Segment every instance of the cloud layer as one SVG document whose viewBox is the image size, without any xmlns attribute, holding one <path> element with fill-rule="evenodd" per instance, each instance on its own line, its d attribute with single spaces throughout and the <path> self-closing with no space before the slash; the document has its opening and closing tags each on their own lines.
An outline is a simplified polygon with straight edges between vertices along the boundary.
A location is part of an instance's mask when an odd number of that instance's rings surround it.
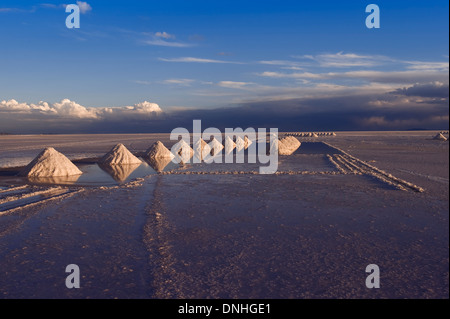
<svg viewBox="0 0 450 319">
<path fill-rule="evenodd" d="M 216 127 L 220 129 L 240 127 L 257 127 L 277 128 L 281 131 L 350 130 L 397 130 L 420 129 L 448 129 L 449 121 L 449 110 L 448 85 L 440 82 L 432 82 L 424 84 L 417 84 L 383 93 L 345 94 L 330 96 L 316 96 L 301 98 L 240 103 L 232 107 L 213 109 L 186 109 L 163 113 L 158 104 L 146 102 L 124 107 L 96 108 L 85 107 L 73 101 L 66 99 L 58 103 L 51 104 L 44 102 L 33 104 L 20 103 L 14 100 L 0 101 L 0 132 L 21 133 L 146 133 L 169 132 L 178 127 L 192 128 L 192 119 L 201 119 L 204 127 Z M 246 83 L 224 82 L 220 83 L 226 87 L 246 87 Z"/>
<path fill-rule="evenodd" d="M 157 104 L 144 101 L 133 106 L 94 108 L 86 107 L 68 99 L 64 99 L 60 102 L 52 104 L 42 101 L 36 104 L 21 103 L 13 99 L 0 101 L 0 132 L 27 133 L 45 133 L 47 129 L 56 132 L 64 132 L 68 133 L 81 132 L 88 127 L 93 127 L 99 123 L 111 125 L 118 123 L 152 120 L 162 114 L 162 110 Z"/>
</svg>

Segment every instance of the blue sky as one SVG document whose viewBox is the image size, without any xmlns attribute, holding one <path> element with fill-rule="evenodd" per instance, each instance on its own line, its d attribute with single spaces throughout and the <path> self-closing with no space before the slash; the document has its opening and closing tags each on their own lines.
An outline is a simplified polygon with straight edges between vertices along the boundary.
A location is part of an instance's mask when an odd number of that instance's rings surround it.
<svg viewBox="0 0 450 319">
<path fill-rule="evenodd" d="M 374 1 L 381 9 L 381 29 L 368 29 L 365 25 L 365 6 L 373 2 L 355 1 L 169 1 L 86 1 L 80 29 L 67 29 L 65 25 L 66 14 L 62 1 L 17 1 L 1 0 L 0 7 L 0 102 L 13 100 L 29 105 L 45 101 L 52 105 L 66 99 L 86 108 L 123 107 L 147 101 L 157 103 L 164 112 L 239 106 L 248 103 L 311 98 L 326 98 L 345 95 L 382 94 L 404 88 L 435 83 L 440 87 L 448 87 L 448 42 L 449 30 L 448 1 Z"/>
</svg>

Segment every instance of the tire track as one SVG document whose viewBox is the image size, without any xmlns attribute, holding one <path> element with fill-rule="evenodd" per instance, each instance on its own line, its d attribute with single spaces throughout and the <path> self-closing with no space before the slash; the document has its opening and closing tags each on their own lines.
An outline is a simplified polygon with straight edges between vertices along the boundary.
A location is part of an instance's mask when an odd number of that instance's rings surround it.
<svg viewBox="0 0 450 319">
<path fill-rule="evenodd" d="M 12 194 L 0 200 L 0 216 L 11 213 L 17 210 L 34 205 L 40 204 L 48 201 L 56 199 L 65 198 L 73 195 L 84 190 L 82 189 L 76 190 L 72 190 L 65 188 L 58 187 L 54 188 L 37 190 L 27 187 L 24 187 L 22 192 L 18 193 L 14 190 L 14 195 Z"/>
<path fill-rule="evenodd" d="M 328 155 L 328 158 L 333 165 L 337 167 L 339 171 L 343 172 L 345 174 L 361 174 L 373 177 L 382 182 L 401 190 L 410 190 L 421 193 L 425 191 L 423 188 L 414 184 L 397 177 L 363 161 L 351 155 L 344 151 L 325 142 L 323 143 L 339 151 L 342 154 Z M 341 166 L 338 164 L 342 164 L 347 170 L 347 171 Z"/>
</svg>

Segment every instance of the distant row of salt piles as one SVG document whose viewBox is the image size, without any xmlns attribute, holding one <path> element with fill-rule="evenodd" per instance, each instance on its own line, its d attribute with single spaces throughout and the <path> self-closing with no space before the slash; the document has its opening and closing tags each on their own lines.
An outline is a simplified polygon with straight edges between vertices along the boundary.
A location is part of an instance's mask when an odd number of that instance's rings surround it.
<svg viewBox="0 0 450 319">
<path fill-rule="evenodd" d="M 201 160 L 209 155 L 214 156 L 220 154 L 224 149 L 227 154 L 231 153 L 235 148 L 238 151 L 247 150 L 253 143 L 246 135 L 244 138 L 237 137 L 235 142 L 227 135 L 224 145 L 214 138 L 207 144 L 203 139 L 199 139 L 193 144 L 194 149 L 182 139 L 174 145 L 171 150 L 165 147 L 163 143 L 158 141 L 151 145 L 149 149 L 141 156 L 152 165 L 158 171 L 163 168 L 173 159 L 177 156 L 180 156 L 180 160 L 187 163 L 195 154 Z M 36 178 L 57 177 L 64 177 L 75 176 L 83 174 L 67 157 L 57 151 L 53 148 L 49 147 L 43 151 L 27 166 L 18 175 L 23 176 Z M 109 167 L 111 171 L 117 172 L 116 167 L 128 165 L 138 167 L 142 162 L 139 158 L 134 155 L 122 144 L 117 144 L 97 162 L 102 167 Z M 279 155 L 291 155 L 300 147 L 301 143 L 295 137 L 286 137 L 278 140 L 278 151 Z M 273 143 L 270 148 L 273 149 L 274 145 Z"/>
<path fill-rule="evenodd" d="M 442 132 L 440 133 L 438 133 L 433 139 L 433 140 L 446 141 L 449 139 L 445 137 Z"/>
<path fill-rule="evenodd" d="M 334 136 L 332 137 L 337 136 L 335 132 L 311 132 L 305 133 L 299 132 L 301 133 L 290 133 L 286 134 L 287 136 L 304 137 L 311 137 L 318 138 L 316 137 Z"/>
</svg>

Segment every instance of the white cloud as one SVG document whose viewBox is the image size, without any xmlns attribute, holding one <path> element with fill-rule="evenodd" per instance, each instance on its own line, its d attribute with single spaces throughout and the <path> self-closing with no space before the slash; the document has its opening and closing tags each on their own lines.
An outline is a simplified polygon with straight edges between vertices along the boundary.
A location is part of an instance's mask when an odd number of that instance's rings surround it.
<svg viewBox="0 0 450 319">
<path fill-rule="evenodd" d="M 244 89 L 248 87 L 249 85 L 253 85 L 255 83 L 249 82 L 245 82 L 227 81 L 222 81 L 218 83 L 218 86 L 226 88 L 239 89 Z"/>
<path fill-rule="evenodd" d="M 155 36 L 158 37 L 166 39 L 175 39 L 175 36 L 166 32 L 157 32 L 156 31 Z"/>
<path fill-rule="evenodd" d="M 278 60 L 265 60 L 261 61 L 258 61 L 259 64 L 268 65 L 282 66 L 283 68 L 297 70 L 302 70 L 303 68 L 302 69 L 303 64 L 299 62 L 294 61 Z"/>
<path fill-rule="evenodd" d="M 153 83 L 148 81 L 134 80 L 136 81 L 131 81 L 137 84 L 146 85 L 150 85 Z"/>
<path fill-rule="evenodd" d="M 42 101 L 37 104 L 20 103 L 13 99 L 7 101 L 6 100 L 0 101 L 0 113 L 15 114 L 24 114 L 45 115 L 53 118 L 72 119 L 83 119 L 98 120 L 115 118 L 119 119 L 124 118 L 133 118 L 140 119 L 153 116 L 154 114 L 161 113 L 162 111 L 158 104 L 152 103 L 146 101 L 133 105 L 135 106 L 96 108 L 86 107 L 68 99 L 64 99 L 60 102 L 52 104 Z"/>
<path fill-rule="evenodd" d="M 76 1 L 76 3 L 79 8 L 81 14 L 85 14 L 91 11 L 92 11 L 92 7 L 86 2 L 80 1 Z M 40 7 L 45 8 L 54 9 L 65 8 L 69 5 L 67 4 L 55 4 L 47 3 L 43 3 L 39 5 Z"/>
<path fill-rule="evenodd" d="M 63 117 L 86 118 L 97 118 L 97 115 L 94 109 L 89 109 L 79 104 L 68 99 L 64 99 L 59 103 L 54 103 L 52 108 L 50 108 L 50 111 L 55 113 Z"/>
<path fill-rule="evenodd" d="M 139 113 L 143 114 L 155 112 L 157 113 L 162 112 L 162 111 L 158 104 L 145 101 L 137 104 L 136 104 L 132 107 L 127 107 L 124 109 L 136 111 Z"/>
<path fill-rule="evenodd" d="M 234 64 L 243 64 L 239 62 L 238 62 L 219 60 L 211 59 L 207 59 L 191 57 L 183 57 L 179 58 L 159 58 L 160 61 L 168 62 L 187 63 L 210 63 L 227 64 L 225 63 Z"/>
<path fill-rule="evenodd" d="M 146 32 L 144 33 L 140 33 L 147 37 L 147 39 L 143 40 L 142 43 L 148 45 L 156 46 L 173 47 L 183 48 L 184 47 L 191 47 L 195 45 L 192 45 L 194 44 L 177 41 L 172 41 L 176 38 L 175 35 L 170 34 L 166 32 L 162 32 L 150 33 Z"/>
<path fill-rule="evenodd" d="M 192 44 L 180 42 L 167 41 L 160 38 L 155 37 L 155 38 L 148 40 L 143 41 L 144 44 L 156 46 L 175 47 L 181 48 L 184 47 L 189 47 L 193 46 Z"/>
<path fill-rule="evenodd" d="M 334 67 L 338 68 L 353 67 L 371 67 L 383 64 L 387 62 L 392 62 L 393 60 L 389 58 L 384 56 L 374 55 L 361 55 L 352 53 L 348 53 L 338 52 L 339 53 L 326 54 L 312 55 L 294 56 L 295 58 L 312 60 L 319 64 L 319 66 L 324 67 Z"/>
<path fill-rule="evenodd" d="M 405 61 L 405 62 L 408 66 L 407 65 L 407 69 L 416 70 L 434 70 L 449 71 L 449 62 L 432 62 L 412 61 Z"/>
<path fill-rule="evenodd" d="M 305 79 L 316 80 L 347 79 L 363 80 L 372 82 L 389 83 L 406 83 L 426 82 L 439 81 L 448 82 L 447 77 L 448 79 L 448 72 L 444 72 L 432 70 L 387 71 L 361 70 L 360 71 L 340 72 L 319 73 L 301 72 L 286 73 L 278 72 L 274 72 L 266 71 L 257 75 L 264 77 L 277 78 Z"/>
<path fill-rule="evenodd" d="M 318 73 L 303 72 L 299 73 L 295 72 L 296 73 L 287 73 L 275 72 L 268 71 L 258 74 L 263 77 L 278 78 L 288 78 L 309 79 L 323 79 L 325 75 Z"/>
<path fill-rule="evenodd" d="M 168 79 L 161 82 L 164 84 L 174 84 L 179 85 L 188 86 L 194 82 L 196 81 L 192 79 Z"/>
<path fill-rule="evenodd" d="M 92 11 L 92 7 L 86 2 L 80 1 L 78 1 L 76 2 L 80 10 L 80 13 L 84 14 L 90 11 Z"/>
</svg>

